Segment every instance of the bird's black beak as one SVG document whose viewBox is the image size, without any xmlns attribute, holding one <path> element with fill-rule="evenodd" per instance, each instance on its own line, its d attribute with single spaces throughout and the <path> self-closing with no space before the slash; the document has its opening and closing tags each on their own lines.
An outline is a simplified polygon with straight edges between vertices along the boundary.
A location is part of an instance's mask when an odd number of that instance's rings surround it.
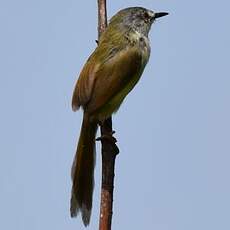
<svg viewBox="0 0 230 230">
<path fill-rule="evenodd" d="M 155 13 L 154 18 L 154 19 L 162 17 L 167 15 L 170 13 L 164 12 L 157 12 L 159 13 Z"/>
</svg>

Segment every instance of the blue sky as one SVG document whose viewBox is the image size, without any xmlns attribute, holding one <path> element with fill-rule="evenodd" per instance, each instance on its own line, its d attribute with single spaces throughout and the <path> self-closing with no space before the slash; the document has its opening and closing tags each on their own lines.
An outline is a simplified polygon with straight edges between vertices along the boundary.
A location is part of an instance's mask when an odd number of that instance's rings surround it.
<svg viewBox="0 0 230 230">
<path fill-rule="evenodd" d="M 177 230 L 230 229 L 229 215 L 230 209 L 229 163 L 230 159 L 230 107 L 230 81 L 229 58 L 230 50 L 229 11 L 230 3 L 226 1 L 149 1 L 123 1 L 108 1 L 108 13 L 109 17 L 122 8 L 129 6 L 143 6 L 154 10 L 167 11 L 171 14 L 160 20 L 154 25 L 150 34 L 152 49 L 151 57 L 140 82 L 127 98 L 114 118 L 114 126 L 121 154 L 117 157 L 114 199 L 113 229 L 118 230 L 124 228 L 136 230 L 142 229 Z M 0 133 L 0 179 L 1 183 L 0 196 L 0 229 L 37 230 L 60 229 L 84 229 L 80 219 L 71 219 L 69 213 L 69 202 L 71 186 L 70 171 L 81 124 L 82 112 L 72 113 L 70 104 L 73 87 L 84 62 L 96 46 L 97 30 L 97 6 L 95 0 L 82 1 L 70 0 L 31 1 L 27 0 L 15 1 L 0 1 L 0 26 L 1 30 L 0 43 L 0 102 L 1 106 Z M 100 176 L 100 147 L 98 143 L 93 213 L 89 230 L 98 228 Z"/>
</svg>

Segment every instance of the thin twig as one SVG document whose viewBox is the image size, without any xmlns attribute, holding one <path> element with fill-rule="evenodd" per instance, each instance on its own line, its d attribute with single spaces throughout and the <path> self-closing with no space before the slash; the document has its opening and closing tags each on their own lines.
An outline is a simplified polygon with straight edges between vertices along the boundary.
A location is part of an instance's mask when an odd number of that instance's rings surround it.
<svg viewBox="0 0 230 230">
<path fill-rule="evenodd" d="M 107 26 L 107 15 L 106 4 L 106 0 L 98 0 L 98 39 L 102 33 L 103 33 Z"/>
<path fill-rule="evenodd" d="M 111 230 L 112 216 L 113 200 L 114 178 L 115 159 L 117 154 L 119 153 L 119 150 L 115 143 L 116 139 L 112 137 L 112 141 L 107 138 L 100 138 L 102 145 L 102 177 L 101 194 L 100 217 L 99 226 L 99 230 Z M 98 0 L 98 39 L 106 28 L 107 24 L 106 1 L 107 0 Z M 112 118 L 110 117 L 105 121 L 101 127 L 101 137 L 111 136 L 114 132 L 112 129 Z"/>
</svg>

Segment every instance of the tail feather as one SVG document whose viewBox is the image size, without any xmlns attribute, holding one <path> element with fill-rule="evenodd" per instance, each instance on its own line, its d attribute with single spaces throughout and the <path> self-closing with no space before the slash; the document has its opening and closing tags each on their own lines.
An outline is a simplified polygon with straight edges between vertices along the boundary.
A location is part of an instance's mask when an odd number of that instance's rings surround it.
<svg viewBox="0 0 230 230">
<path fill-rule="evenodd" d="M 94 184 L 94 177 L 95 155 L 95 139 L 97 128 L 97 123 L 91 122 L 86 114 L 84 114 L 83 122 L 82 124 L 81 131 L 76 154 L 73 164 L 72 169 L 72 182 L 73 180 L 71 203 L 70 211 L 71 213 L 71 217 L 74 217 L 78 215 L 79 211 L 81 212 L 83 222 L 86 227 L 89 224 L 90 220 L 92 205 L 93 192 Z"/>
</svg>

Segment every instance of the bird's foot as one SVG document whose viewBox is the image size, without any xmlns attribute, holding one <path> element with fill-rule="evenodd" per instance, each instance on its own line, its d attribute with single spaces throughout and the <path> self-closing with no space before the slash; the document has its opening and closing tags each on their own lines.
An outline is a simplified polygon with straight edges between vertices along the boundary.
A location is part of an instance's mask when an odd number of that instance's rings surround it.
<svg viewBox="0 0 230 230">
<path fill-rule="evenodd" d="M 111 132 L 106 134 L 104 134 L 101 136 L 97 138 L 96 137 L 96 141 L 101 141 L 106 140 L 114 144 L 118 141 L 115 139 L 117 138 L 113 137 L 113 134 L 116 132 L 114 131 Z"/>
<path fill-rule="evenodd" d="M 117 141 L 116 138 L 112 135 L 116 132 L 112 130 L 111 131 L 111 127 L 110 120 L 106 120 L 102 122 L 98 122 L 98 123 L 101 127 L 101 129 L 102 135 L 100 137 L 96 138 L 96 141 L 101 141 L 102 143 L 103 152 L 106 152 L 106 154 L 111 153 L 113 155 L 117 155 L 119 152 L 119 150 L 116 144 Z"/>
</svg>

